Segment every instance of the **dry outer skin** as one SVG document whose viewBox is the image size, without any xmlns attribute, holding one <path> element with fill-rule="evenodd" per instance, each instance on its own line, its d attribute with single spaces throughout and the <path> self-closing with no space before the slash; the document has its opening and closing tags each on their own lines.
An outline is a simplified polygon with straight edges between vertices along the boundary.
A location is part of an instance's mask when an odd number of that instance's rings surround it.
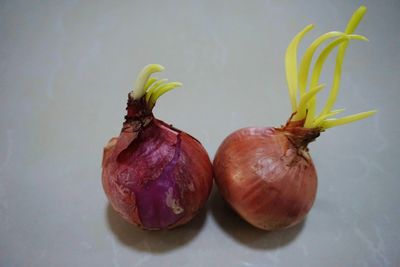
<svg viewBox="0 0 400 267">
<path fill-rule="evenodd" d="M 128 108 L 128 116 L 123 128 L 119 137 L 111 139 L 104 149 L 102 181 L 104 190 L 113 208 L 124 218 L 128 221 L 146 229 L 161 229 L 172 228 L 186 223 L 194 217 L 207 200 L 212 186 L 212 167 L 206 151 L 198 141 L 189 135 L 170 126 L 148 114 L 140 118 L 135 118 L 131 115 L 136 113 Z"/>
<path fill-rule="evenodd" d="M 317 185 L 317 177 L 315 168 L 307 151 L 303 148 L 297 148 L 287 137 L 283 131 L 273 128 L 244 128 L 233 133 L 224 140 L 217 152 L 214 162 L 214 170 L 217 185 L 223 197 L 238 214 L 251 224 L 261 229 L 270 230 L 289 227 L 300 222 L 312 207 L 316 195 Z"/>
</svg>

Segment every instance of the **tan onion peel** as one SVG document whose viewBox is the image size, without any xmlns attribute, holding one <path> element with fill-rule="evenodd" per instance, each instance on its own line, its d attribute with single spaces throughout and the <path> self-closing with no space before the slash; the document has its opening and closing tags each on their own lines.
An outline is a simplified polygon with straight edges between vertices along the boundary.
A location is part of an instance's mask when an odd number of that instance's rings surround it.
<svg viewBox="0 0 400 267">
<path fill-rule="evenodd" d="M 307 147 L 309 143 L 313 141 L 326 129 L 366 118 L 374 114 L 375 110 L 360 113 L 336 119 L 332 117 L 345 109 L 333 110 L 339 88 L 343 60 L 347 46 L 350 40 L 367 40 L 364 36 L 352 34 L 366 12 L 366 7 L 362 6 L 353 14 L 344 32 L 328 32 L 315 39 L 307 49 L 300 63 L 297 63 L 297 48 L 304 35 L 314 27 L 309 25 L 293 38 L 286 51 L 285 64 L 290 99 L 292 107 L 292 115 L 286 124 L 280 128 L 268 127 L 252 127 L 240 129 L 227 137 L 219 147 L 214 160 L 214 172 L 217 185 L 223 197 L 236 212 L 245 220 L 256 227 L 267 230 L 272 230 L 290 227 L 302 221 L 310 210 L 315 200 L 317 189 L 317 174 Z M 316 96 L 324 87 L 319 80 L 322 69 L 327 58 L 337 47 L 337 54 L 332 87 L 325 105 L 321 112 L 316 116 Z M 326 41 L 330 41 L 317 57 L 312 71 L 309 76 L 311 63 L 318 48 Z"/>
</svg>

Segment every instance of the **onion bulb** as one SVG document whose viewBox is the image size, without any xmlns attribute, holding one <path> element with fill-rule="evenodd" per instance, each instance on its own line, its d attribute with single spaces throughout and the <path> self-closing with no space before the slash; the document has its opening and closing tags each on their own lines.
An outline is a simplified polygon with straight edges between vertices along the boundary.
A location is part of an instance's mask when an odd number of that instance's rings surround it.
<svg viewBox="0 0 400 267">
<path fill-rule="evenodd" d="M 219 147 L 214 160 L 214 172 L 217 185 L 222 196 L 237 213 L 245 220 L 256 227 L 267 230 L 272 230 L 290 227 L 302 221 L 310 210 L 315 200 L 317 189 L 317 173 L 307 147 L 309 143 L 313 141 L 324 131 L 329 128 L 366 118 L 374 114 L 375 110 L 360 113 L 340 118 L 331 118 L 335 115 L 343 111 L 343 109 L 333 110 L 340 83 L 342 64 L 346 49 L 350 40 L 367 40 L 364 36 L 352 34 L 366 12 L 366 8 L 362 5 L 353 15 L 344 32 L 335 31 L 326 33 L 314 40 L 304 53 L 301 62 L 297 65 L 297 48 L 304 35 L 314 27 L 309 25 L 293 38 L 287 49 L 285 60 L 286 74 L 292 110 L 292 115 L 286 124 L 280 128 L 268 127 L 253 127 L 241 129 L 228 136 Z M 320 114 L 316 113 L 316 96 L 324 87 L 319 80 L 321 71 L 325 61 L 335 48 L 338 48 L 332 86 L 326 103 Z M 320 52 L 313 66 L 309 79 L 309 72 L 313 57 L 319 47 L 328 40 L 328 45 Z"/>
<path fill-rule="evenodd" d="M 142 228 L 151 230 L 164 229 L 170 229 L 186 223 L 192 219 L 204 205 L 208 198 L 212 187 L 212 166 L 207 153 L 199 141 L 188 134 L 154 117 L 152 111 L 158 98 L 166 92 L 180 86 L 179 82 L 171 82 L 167 83 L 165 79 L 158 79 L 150 77 L 152 73 L 162 71 L 163 67 L 154 63 L 145 67 L 139 74 L 134 89 L 128 94 L 127 112 L 120 135 L 111 139 L 104 149 L 102 165 L 102 182 L 104 190 L 112 206 L 124 219 Z"/>
</svg>

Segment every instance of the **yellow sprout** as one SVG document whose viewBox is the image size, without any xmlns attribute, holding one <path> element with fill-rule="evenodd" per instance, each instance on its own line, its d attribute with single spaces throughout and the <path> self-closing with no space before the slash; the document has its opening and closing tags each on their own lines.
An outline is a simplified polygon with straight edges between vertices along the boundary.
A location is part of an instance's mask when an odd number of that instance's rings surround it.
<svg viewBox="0 0 400 267">
<path fill-rule="evenodd" d="M 149 64 L 143 68 L 139 74 L 135 83 L 134 89 L 130 92 L 130 96 L 134 99 L 139 99 L 145 95 L 145 87 L 150 76 L 152 74 L 156 72 L 164 71 L 164 67 L 160 65 L 156 64 Z"/>
<path fill-rule="evenodd" d="M 366 118 L 376 113 L 375 110 L 356 114 L 337 119 L 331 117 L 345 110 L 344 109 L 332 110 L 338 94 L 345 51 L 350 40 L 358 40 L 367 41 L 366 37 L 359 35 L 352 34 L 356 28 L 366 12 L 366 7 L 362 6 L 355 11 L 346 28 L 345 32 L 340 32 L 336 31 L 323 34 L 313 41 L 306 51 L 301 61 L 299 69 L 297 63 L 297 53 L 298 45 L 308 31 L 309 32 L 313 27 L 313 25 L 308 25 L 299 33 L 293 38 L 286 51 L 285 60 L 286 76 L 293 115 L 291 121 L 304 121 L 304 127 L 309 128 L 319 128 L 322 130 L 352 122 Z M 324 86 L 319 84 L 319 80 L 322 70 L 327 58 L 337 46 L 338 50 L 332 84 L 327 101 L 320 114 L 316 116 L 316 108 L 317 94 L 321 91 Z M 312 69 L 309 84 L 308 81 L 310 68 L 313 56 L 322 43 L 333 38 L 334 38 L 320 53 L 317 58 Z"/>
<path fill-rule="evenodd" d="M 163 71 L 164 67 L 160 65 L 156 64 L 149 64 L 143 68 L 139 74 L 135 83 L 134 89 L 130 93 L 130 97 L 135 100 L 138 100 L 144 97 L 145 100 L 149 107 L 149 108 L 153 108 L 158 98 L 165 93 L 175 88 L 183 86 L 178 82 L 171 82 L 167 83 L 168 79 L 162 79 L 158 80 L 158 78 L 150 77 L 153 73 Z"/>
</svg>

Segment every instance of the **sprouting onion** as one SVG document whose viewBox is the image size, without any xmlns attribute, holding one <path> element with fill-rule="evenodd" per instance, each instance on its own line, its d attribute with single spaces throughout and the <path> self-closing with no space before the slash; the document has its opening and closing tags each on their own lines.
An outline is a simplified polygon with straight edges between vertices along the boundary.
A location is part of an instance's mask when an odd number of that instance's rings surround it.
<svg viewBox="0 0 400 267">
<path fill-rule="evenodd" d="M 345 109 L 333 109 L 339 90 L 343 61 L 349 42 L 353 40 L 367 41 L 365 37 L 353 33 L 366 12 L 366 6 L 361 6 L 352 16 L 344 32 L 335 31 L 326 33 L 316 38 L 306 50 L 300 62 L 296 62 L 298 46 L 304 37 L 314 26 L 308 25 L 294 37 L 287 49 L 285 57 L 286 75 L 292 109 L 292 114 L 286 124 L 280 128 L 266 127 L 252 127 L 244 128 L 234 132 L 225 139 L 217 151 L 214 161 L 214 170 L 216 182 L 223 197 L 240 216 L 251 224 L 262 229 L 271 230 L 289 227 L 301 222 L 313 205 L 317 190 L 317 176 L 315 168 L 307 147 L 309 143 L 315 140 L 326 129 L 367 118 L 377 112 L 373 110 L 339 118 L 334 118 Z M 336 61 L 331 89 L 323 109 L 318 113 L 316 109 L 318 93 L 322 91 L 325 86 L 320 80 L 320 75 L 327 58 L 337 49 Z M 328 43 L 317 56 L 318 50 L 324 43 Z M 313 59 L 315 59 L 312 70 Z"/>
<path fill-rule="evenodd" d="M 212 187 L 212 166 L 207 153 L 199 141 L 186 133 L 154 117 L 152 111 L 159 97 L 165 93 L 182 85 L 178 82 L 169 82 L 165 79 L 157 79 L 149 76 L 164 69 L 161 65 L 150 64 L 139 73 L 134 89 L 128 95 L 127 113 L 120 135 L 110 140 L 104 149 L 103 160 L 102 184 L 105 192 L 112 206 L 124 219 L 142 228 L 151 230 L 170 229 L 186 223 L 192 219 L 206 203 Z"/>
</svg>

